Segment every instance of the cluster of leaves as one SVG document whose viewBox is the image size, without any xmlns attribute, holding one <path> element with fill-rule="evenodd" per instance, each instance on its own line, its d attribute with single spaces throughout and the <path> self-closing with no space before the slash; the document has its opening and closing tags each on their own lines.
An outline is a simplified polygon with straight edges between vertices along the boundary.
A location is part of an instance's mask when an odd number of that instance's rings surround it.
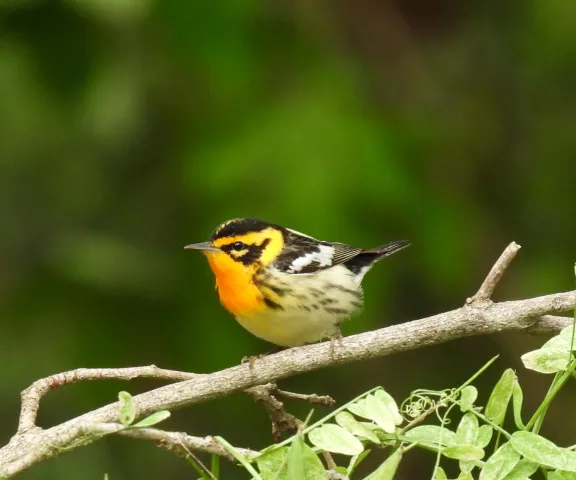
<svg viewBox="0 0 576 480">
<path fill-rule="evenodd" d="M 285 441 L 262 450 L 259 456 L 250 459 L 242 458 L 235 449 L 222 438 L 216 437 L 230 453 L 235 456 L 251 475 L 253 480 L 315 480 L 328 478 L 327 468 L 321 460 L 319 454 L 339 454 L 349 457 L 345 465 L 335 467 L 330 473 L 336 478 L 351 478 L 360 462 L 373 451 L 388 449 L 390 453 L 380 466 L 362 480 L 392 480 L 407 451 L 417 447 L 436 452 L 436 463 L 431 476 L 435 480 L 448 480 L 443 463 L 457 462 L 459 469 L 458 480 L 529 480 L 535 474 L 550 480 L 576 480 L 576 447 L 562 448 L 540 435 L 539 431 L 552 401 L 576 370 L 574 328 L 570 326 L 548 341 L 539 349 L 525 354 L 522 358 L 525 367 L 537 372 L 555 375 L 547 394 L 530 419 L 525 424 L 522 417 L 523 392 L 513 369 L 506 369 L 491 393 L 485 406 L 477 405 L 478 391 L 471 383 L 497 359 L 492 359 L 471 378 L 457 389 L 441 391 L 417 390 L 399 407 L 393 398 L 381 387 L 370 390 Z M 458 411 L 459 421 L 455 430 L 449 428 L 452 414 Z M 509 428 L 503 425 L 511 405 L 513 413 Z M 437 418 L 440 425 L 422 424 L 429 417 Z"/>
</svg>

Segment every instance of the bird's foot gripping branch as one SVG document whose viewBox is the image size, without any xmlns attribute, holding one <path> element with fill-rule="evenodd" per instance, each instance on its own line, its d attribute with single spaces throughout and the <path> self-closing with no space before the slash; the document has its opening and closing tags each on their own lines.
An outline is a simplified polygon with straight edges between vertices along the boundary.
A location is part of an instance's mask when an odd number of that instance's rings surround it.
<svg viewBox="0 0 576 480">
<path fill-rule="evenodd" d="M 441 466 L 448 461 L 457 461 L 461 472 L 460 478 L 486 480 L 494 477 L 491 472 L 507 469 L 505 479 L 528 478 L 536 468 L 546 472 L 551 479 L 566 478 L 561 471 L 576 473 L 576 455 L 571 448 L 561 448 L 538 434 L 554 397 L 574 375 L 572 319 L 555 315 L 575 310 L 576 290 L 523 300 L 495 303 L 489 298 L 520 246 L 512 243 L 497 261 L 478 291 L 459 309 L 414 321 L 344 338 L 332 350 L 329 342 L 294 348 L 257 360 L 253 368 L 242 365 L 203 375 L 161 369 L 153 366 L 115 369 L 79 369 L 38 380 L 22 392 L 22 405 L 18 431 L 0 451 L 0 477 L 9 478 L 50 458 L 66 453 L 110 434 L 152 441 L 189 458 L 203 478 L 218 479 L 218 462 L 214 459 L 209 467 L 196 457 L 197 452 L 232 459 L 257 479 L 361 478 L 355 469 L 369 451 L 376 450 L 383 461 L 369 479 L 393 478 L 395 469 L 412 448 L 425 448 L 435 452 L 435 479 L 446 478 Z M 290 426 L 300 428 L 296 435 L 261 452 L 234 447 L 221 437 L 196 437 L 183 433 L 165 431 L 152 427 L 175 409 L 215 399 L 238 391 L 250 389 L 291 376 L 329 366 L 394 354 L 467 336 L 495 333 L 503 331 L 523 331 L 534 334 L 557 335 L 537 351 L 528 353 L 522 358 L 526 367 L 544 373 L 556 373 L 550 389 L 541 404 L 526 422 L 522 415 L 522 390 L 513 372 L 506 370 L 484 406 L 478 406 L 473 381 L 488 365 L 459 387 L 441 392 L 416 390 L 406 402 L 397 402 L 380 387 L 367 392 L 318 421 L 301 424 L 292 417 Z M 118 379 L 130 380 L 138 377 L 148 377 L 175 382 L 133 397 L 123 394 L 119 401 L 46 429 L 37 427 L 36 418 L 42 397 L 56 387 L 85 380 Z M 286 393 L 270 386 L 262 395 L 311 401 L 312 396 Z M 515 430 L 503 428 L 504 417 L 511 403 Z M 336 465 L 329 452 L 347 454 L 350 460 L 344 465 Z M 463 415 L 456 428 L 449 430 L 446 421 L 460 410 Z M 432 418 L 439 418 L 440 425 L 427 424 Z"/>
</svg>

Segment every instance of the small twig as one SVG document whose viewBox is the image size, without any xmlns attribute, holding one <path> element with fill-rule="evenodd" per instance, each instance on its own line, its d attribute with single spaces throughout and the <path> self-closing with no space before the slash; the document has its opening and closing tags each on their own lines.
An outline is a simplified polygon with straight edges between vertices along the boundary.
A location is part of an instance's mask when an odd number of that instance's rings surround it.
<svg viewBox="0 0 576 480">
<path fill-rule="evenodd" d="M 155 442 L 158 446 L 179 454 L 181 454 L 183 445 L 188 450 L 218 455 L 226 458 L 231 461 L 235 461 L 222 446 L 211 437 L 195 437 L 182 432 L 173 432 L 152 428 L 133 428 L 125 429 L 122 425 L 113 423 L 100 423 L 93 426 L 91 429 L 94 433 L 101 434 L 116 434 L 130 438 L 151 441 Z M 243 448 L 235 448 L 239 453 L 245 457 L 251 459 L 259 455 L 259 452 Z"/>
<path fill-rule="evenodd" d="M 187 460 L 192 459 L 193 465 L 196 469 L 196 465 L 203 471 L 213 480 L 218 480 L 212 473 L 204 464 L 201 460 L 196 457 L 186 446 L 185 444 L 181 443 L 180 445 L 183 450 L 185 451 L 188 456 Z M 196 464 L 195 466 L 194 463 Z M 197 472 L 200 473 L 202 472 Z"/>
<path fill-rule="evenodd" d="M 475 295 L 467 299 L 466 304 L 478 307 L 484 307 L 490 305 L 492 295 L 498 283 L 501 279 L 504 273 L 514 258 L 521 247 L 514 242 L 511 242 L 496 262 L 490 271 Z"/>
<path fill-rule="evenodd" d="M 42 397 L 52 390 L 63 386 L 81 381 L 104 380 L 112 379 L 119 380 L 132 380 L 136 378 L 152 378 L 160 380 L 182 381 L 196 378 L 202 375 L 159 368 L 154 365 L 137 367 L 121 368 L 81 368 L 56 374 L 36 381 L 21 393 L 21 409 L 18 430 L 18 434 L 34 428 L 40 404 Z"/>
<path fill-rule="evenodd" d="M 327 470 L 326 473 L 329 480 L 350 480 L 348 476 L 339 473 L 333 470 Z"/>
<path fill-rule="evenodd" d="M 321 396 L 314 394 L 304 394 L 296 393 L 280 390 L 275 383 L 268 383 L 245 390 L 256 402 L 262 403 L 268 412 L 272 423 L 272 435 L 274 441 L 278 441 L 284 432 L 295 432 L 303 424 L 300 420 L 286 411 L 283 403 L 276 397 L 282 397 L 289 399 L 304 401 L 309 403 L 327 406 L 334 406 L 335 400 L 329 396 Z"/>
<path fill-rule="evenodd" d="M 272 437 L 274 442 L 279 441 L 283 432 L 296 432 L 302 424 L 299 419 L 285 410 L 283 402 L 279 401 L 273 394 L 277 387 L 273 384 L 267 384 L 250 388 L 246 392 L 257 402 L 263 404 L 269 415 L 272 425 Z"/>
<path fill-rule="evenodd" d="M 322 451 L 323 458 L 324 458 L 326 462 L 327 468 L 329 470 L 335 471 L 337 467 L 337 465 L 334 460 L 329 451 Z"/>
<path fill-rule="evenodd" d="M 299 400 L 307 402 L 313 404 L 317 404 L 329 407 L 333 406 L 335 404 L 335 400 L 330 396 L 324 395 L 325 396 L 320 396 L 316 394 L 303 394 L 291 392 L 286 391 L 278 389 L 276 385 L 272 384 L 275 388 L 273 393 L 277 396 L 283 397 L 287 399 Z"/>
</svg>

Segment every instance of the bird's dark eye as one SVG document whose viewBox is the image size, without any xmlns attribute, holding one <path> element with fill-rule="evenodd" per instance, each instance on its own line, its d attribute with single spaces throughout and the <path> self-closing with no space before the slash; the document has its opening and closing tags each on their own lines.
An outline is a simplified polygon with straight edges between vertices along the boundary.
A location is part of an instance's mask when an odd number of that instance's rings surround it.
<svg viewBox="0 0 576 480">
<path fill-rule="evenodd" d="M 233 242 L 235 243 L 231 244 L 231 249 L 235 251 L 240 251 L 246 248 L 245 244 L 243 242 L 237 241 L 239 242 Z"/>
</svg>

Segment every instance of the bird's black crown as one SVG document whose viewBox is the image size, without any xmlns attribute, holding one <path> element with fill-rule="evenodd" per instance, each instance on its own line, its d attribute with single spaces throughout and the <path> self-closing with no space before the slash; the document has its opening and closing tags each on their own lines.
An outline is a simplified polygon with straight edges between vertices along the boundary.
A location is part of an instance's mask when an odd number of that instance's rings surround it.
<svg viewBox="0 0 576 480">
<path fill-rule="evenodd" d="M 210 242 L 220 238 L 236 236 L 252 232 L 258 232 L 270 227 L 284 231 L 285 229 L 277 225 L 256 219 L 244 218 L 237 218 L 224 223 L 215 230 L 210 237 Z"/>
</svg>

